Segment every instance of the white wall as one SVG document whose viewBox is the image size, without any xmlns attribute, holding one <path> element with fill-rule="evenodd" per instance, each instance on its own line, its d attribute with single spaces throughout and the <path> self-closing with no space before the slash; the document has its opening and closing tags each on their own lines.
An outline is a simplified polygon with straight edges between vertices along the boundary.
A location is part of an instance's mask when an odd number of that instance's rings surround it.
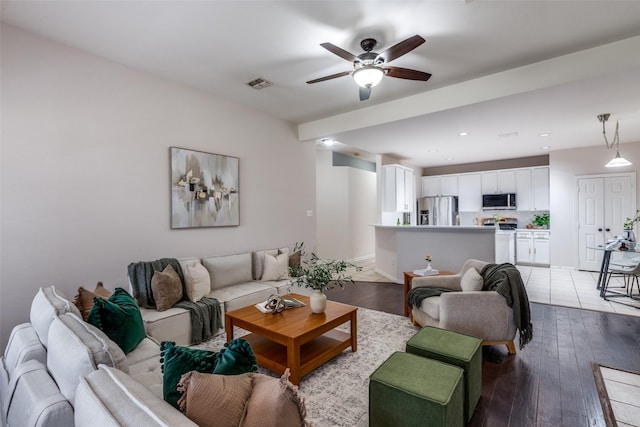
<svg viewBox="0 0 640 427">
<path fill-rule="evenodd" d="M 54 285 L 71 298 L 80 285 L 94 286 L 97 281 L 104 281 L 107 287 L 126 286 L 126 266 L 131 262 L 168 257 L 207 256 L 289 245 L 304 240 L 309 248 L 315 248 L 315 217 L 306 217 L 307 209 L 315 210 L 315 146 L 298 143 L 294 126 L 241 105 L 202 93 L 76 50 L 2 24 L 1 56 L 2 123 L 1 134 L 1 170 L 0 349 L 5 345 L 13 325 L 29 320 L 29 304 L 38 287 Z M 170 230 L 169 146 L 180 147 L 240 157 L 240 227 Z"/>
<path fill-rule="evenodd" d="M 375 234 L 372 226 L 376 221 L 376 173 L 347 166 L 332 166 L 332 153 L 328 151 L 318 151 L 316 164 L 317 226 L 317 255 L 322 258 L 345 259 L 355 259 L 375 255 Z"/>
<path fill-rule="evenodd" d="M 595 174 L 611 174 L 627 172 L 638 172 L 640 165 L 640 143 L 626 143 L 621 145 L 620 150 L 623 157 L 632 162 L 632 166 L 610 169 L 603 166 L 615 156 L 615 151 L 606 149 L 603 141 L 602 146 L 556 151 L 551 152 L 549 160 L 550 168 L 550 227 L 551 231 L 550 250 L 551 265 L 556 266 L 578 268 L 578 262 L 577 197 L 576 176 Z M 640 193 L 636 185 L 636 200 L 640 200 Z M 631 217 L 634 212 L 628 212 Z"/>
</svg>

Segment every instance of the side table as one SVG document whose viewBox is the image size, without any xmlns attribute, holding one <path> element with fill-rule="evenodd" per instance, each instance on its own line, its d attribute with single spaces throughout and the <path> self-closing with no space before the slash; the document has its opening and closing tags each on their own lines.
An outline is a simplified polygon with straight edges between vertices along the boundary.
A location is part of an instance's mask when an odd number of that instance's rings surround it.
<svg viewBox="0 0 640 427">
<path fill-rule="evenodd" d="M 413 279 L 413 278 L 418 277 L 424 277 L 415 274 L 412 272 L 404 272 L 404 286 L 403 290 L 404 306 L 404 316 L 407 317 L 410 315 L 407 299 L 408 292 L 410 291 Z M 448 275 L 454 275 L 455 273 L 447 271 L 441 271 L 435 276 Z"/>
</svg>

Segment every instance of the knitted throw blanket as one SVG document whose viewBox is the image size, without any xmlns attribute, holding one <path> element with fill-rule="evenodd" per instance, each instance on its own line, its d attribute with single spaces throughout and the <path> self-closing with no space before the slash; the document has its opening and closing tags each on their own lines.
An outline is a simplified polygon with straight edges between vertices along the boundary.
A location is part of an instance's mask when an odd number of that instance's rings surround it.
<svg viewBox="0 0 640 427">
<path fill-rule="evenodd" d="M 184 276 L 179 262 L 173 258 L 164 258 L 153 261 L 130 263 L 127 269 L 133 296 L 141 307 L 156 309 L 156 305 L 151 286 L 152 275 L 157 271 L 163 271 L 169 264 L 177 273 L 183 286 L 183 294 L 186 299 L 186 292 L 184 292 Z M 220 304 L 217 299 L 205 297 L 195 303 L 184 299 L 173 306 L 190 310 L 191 332 L 191 344 L 198 344 L 211 338 L 216 331 L 223 327 Z"/>
<path fill-rule="evenodd" d="M 479 272 L 483 279 L 483 291 L 496 291 L 505 298 L 507 305 L 513 309 L 514 322 L 519 331 L 519 345 L 520 349 L 524 348 L 533 338 L 533 327 L 531 322 L 530 307 L 526 290 L 520 274 L 516 267 L 509 263 L 501 264 L 488 264 Z"/>
<path fill-rule="evenodd" d="M 410 290 L 407 295 L 407 301 L 410 311 L 414 306 L 419 307 L 422 301 L 427 298 L 441 295 L 444 292 L 452 292 L 452 289 L 435 287 L 417 287 Z"/>
</svg>

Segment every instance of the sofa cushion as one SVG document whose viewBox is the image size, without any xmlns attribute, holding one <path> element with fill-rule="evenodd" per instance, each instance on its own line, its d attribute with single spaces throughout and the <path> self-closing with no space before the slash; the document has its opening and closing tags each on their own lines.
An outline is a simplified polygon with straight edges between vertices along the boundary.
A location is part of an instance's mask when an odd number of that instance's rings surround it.
<svg viewBox="0 0 640 427">
<path fill-rule="evenodd" d="M 59 315 L 69 312 L 76 314 L 77 316 L 81 316 L 79 310 L 58 290 L 52 286 L 45 288 L 40 288 L 32 301 L 30 315 L 30 321 L 43 345 L 47 348 L 48 340 L 48 333 L 52 320 Z"/>
<path fill-rule="evenodd" d="M 198 427 L 187 418 L 130 376 L 116 369 L 101 365 L 97 369 L 79 381 L 75 406 L 75 426 L 116 426 L 130 427 L 147 426 L 152 427 L 159 426 L 168 427 L 179 426 L 190 427 Z"/>
<path fill-rule="evenodd" d="M 203 259 L 202 262 L 210 274 L 211 286 L 211 290 L 213 290 L 228 286 L 234 285 L 240 283 L 252 281 L 252 254 L 248 252 L 242 254 L 212 257 Z"/>
<path fill-rule="evenodd" d="M 105 335 L 102 331 L 73 314 L 67 313 L 54 319 L 49 330 L 49 347 L 47 353 L 47 367 L 63 395 L 73 404 L 75 397 L 75 391 L 80 377 L 86 375 L 95 370 L 100 363 L 120 369 L 127 372 L 128 368 L 126 357 L 122 349 Z"/>
<path fill-rule="evenodd" d="M 298 388 L 288 381 L 289 369 L 279 380 L 265 375 L 255 373 L 247 374 L 253 378 L 252 392 L 246 407 L 245 417 L 242 424 L 243 427 L 260 427 L 264 426 L 295 427 L 305 425 L 306 410 L 304 400 L 298 393 Z"/>
<path fill-rule="evenodd" d="M 72 426 L 74 417 L 72 405 L 60 391 L 58 387 L 47 371 L 47 367 L 38 361 L 30 360 L 21 365 L 16 369 L 14 378 L 9 386 L 10 391 L 7 397 L 6 406 L 3 410 L 3 415 L 7 414 L 2 423 L 11 426 Z"/>
<path fill-rule="evenodd" d="M 440 296 L 433 296 L 435 297 L 424 298 L 420 304 L 419 309 L 435 320 L 440 320 Z"/>
<path fill-rule="evenodd" d="M 478 291 L 482 290 L 483 286 L 483 281 L 482 277 L 475 268 L 471 267 L 472 268 L 467 269 L 463 275 L 460 282 L 460 287 L 462 291 Z"/>
<path fill-rule="evenodd" d="M 269 249 L 267 250 L 262 250 L 254 251 L 252 254 L 253 280 L 260 280 L 263 274 L 264 267 L 264 263 L 265 253 L 270 255 L 275 256 L 279 254 L 279 249 Z"/>
<path fill-rule="evenodd" d="M 105 288 L 102 282 L 98 282 L 94 290 L 92 291 L 88 290 L 82 286 L 78 288 L 78 293 L 72 301 L 73 303 L 78 309 L 82 315 L 83 320 L 87 320 L 88 315 L 93 305 L 93 301 L 95 297 L 102 298 L 108 298 L 112 295 L 113 291 Z"/>
<path fill-rule="evenodd" d="M 283 280 L 288 278 L 289 274 L 289 253 L 283 253 L 275 256 L 269 254 L 265 254 L 264 261 L 264 266 L 263 273 L 260 280 L 266 281 Z"/>
<path fill-rule="evenodd" d="M 240 283 L 233 286 L 228 286 L 224 288 L 217 289 L 213 289 L 208 296 L 212 298 L 216 298 L 221 304 L 224 303 L 225 311 L 229 311 L 258 303 L 266 300 L 270 295 L 278 293 L 275 288 L 260 282 L 251 281 L 247 283 Z"/>
<path fill-rule="evenodd" d="M 210 292 L 211 284 L 211 279 L 208 271 L 200 262 L 193 265 L 187 265 L 184 271 L 185 283 L 185 290 L 189 301 L 196 302 L 206 296 Z"/>
<path fill-rule="evenodd" d="M 152 309 L 141 308 L 146 334 L 160 342 L 165 341 L 173 341 L 180 345 L 189 345 L 191 338 L 191 323 L 189 311 L 183 308 L 174 307 L 170 309 L 162 312 Z"/>
<path fill-rule="evenodd" d="M 4 357 L 2 357 L 2 364 L 9 376 L 15 367 L 29 360 L 36 360 L 46 365 L 46 350 L 40 341 L 36 332 L 30 323 L 24 323 L 15 326 L 12 330 L 5 350 Z"/>
<path fill-rule="evenodd" d="M 156 271 L 153 275 L 151 281 L 151 287 L 154 299 L 156 303 L 156 309 L 159 311 L 164 311 L 172 307 L 172 306 L 183 299 L 183 287 L 180 278 L 171 265 L 167 265 L 162 272 Z"/>
<path fill-rule="evenodd" d="M 126 354 L 134 349 L 146 336 L 140 310 L 135 300 L 123 288 L 116 288 L 114 292 L 107 300 L 101 299 L 96 299 L 88 317 L 88 322 L 102 330 L 105 334 L 119 345 Z"/>
<path fill-rule="evenodd" d="M 182 376 L 178 388 L 183 393 L 179 401 L 180 408 L 184 410 L 187 417 L 201 427 L 239 427 L 244 414 L 246 404 L 251 394 L 252 388 L 252 379 L 248 374 L 227 376 L 223 375 L 208 374 L 192 371 Z"/>
</svg>

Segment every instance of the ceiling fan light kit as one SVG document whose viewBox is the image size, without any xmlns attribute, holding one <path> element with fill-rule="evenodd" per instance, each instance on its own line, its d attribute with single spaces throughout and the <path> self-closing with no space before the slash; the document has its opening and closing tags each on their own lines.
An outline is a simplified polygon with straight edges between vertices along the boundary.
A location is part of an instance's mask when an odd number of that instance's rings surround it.
<svg viewBox="0 0 640 427">
<path fill-rule="evenodd" d="M 356 83 L 361 87 L 367 88 L 374 87 L 379 84 L 382 79 L 384 75 L 383 69 L 379 67 L 371 65 L 367 65 L 357 69 L 353 72 L 352 76 Z"/>
<path fill-rule="evenodd" d="M 409 80 L 426 81 L 432 76 L 428 73 L 406 68 L 383 66 L 387 63 L 413 50 L 426 41 L 420 35 L 415 35 L 398 43 L 379 54 L 372 51 L 378 42 L 371 38 L 363 39 L 360 44 L 365 52 L 357 56 L 329 42 L 319 44 L 332 53 L 352 63 L 354 71 L 345 71 L 307 81 L 308 85 L 345 76 L 350 74 L 359 87 L 359 95 L 361 102 L 370 98 L 371 88 L 377 85 L 385 75 L 391 77 Z"/>
<path fill-rule="evenodd" d="M 629 166 L 633 164 L 627 160 L 620 155 L 619 150 L 619 124 L 616 120 L 616 126 L 613 139 L 611 143 L 609 143 L 606 133 L 605 125 L 611 115 L 608 113 L 597 115 L 598 120 L 602 123 L 603 136 L 607 149 L 613 148 L 615 145 L 616 149 L 616 156 L 604 166 L 608 168 L 615 167 L 620 167 Z"/>
</svg>

